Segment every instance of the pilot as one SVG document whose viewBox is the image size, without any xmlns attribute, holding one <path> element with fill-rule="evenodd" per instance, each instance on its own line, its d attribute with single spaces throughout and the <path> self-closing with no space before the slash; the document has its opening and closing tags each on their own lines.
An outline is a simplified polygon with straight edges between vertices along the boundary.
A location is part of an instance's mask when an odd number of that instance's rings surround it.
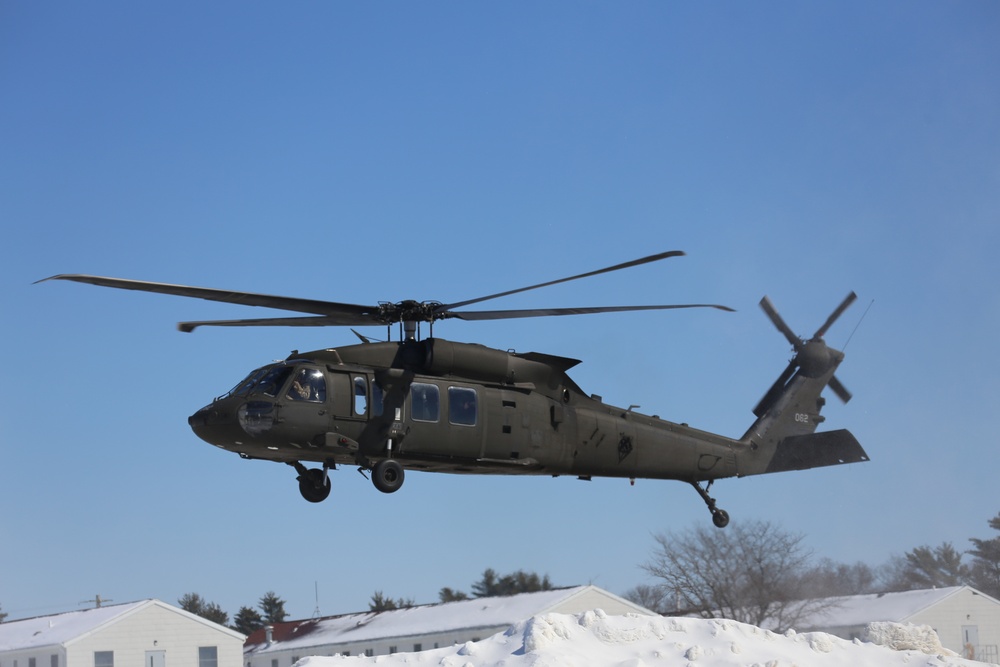
<svg viewBox="0 0 1000 667">
<path fill-rule="evenodd" d="M 308 372 L 304 370 L 296 376 L 291 385 L 287 395 L 291 400 L 311 400 L 313 397 L 313 390 L 311 378 Z"/>
</svg>

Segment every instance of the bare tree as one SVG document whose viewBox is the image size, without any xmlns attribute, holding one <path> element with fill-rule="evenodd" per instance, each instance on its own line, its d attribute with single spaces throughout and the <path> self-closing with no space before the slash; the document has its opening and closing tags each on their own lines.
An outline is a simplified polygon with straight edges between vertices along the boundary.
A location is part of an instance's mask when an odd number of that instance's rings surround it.
<svg viewBox="0 0 1000 667">
<path fill-rule="evenodd" d="M 623 594 L 624 598 L 645 608 L 663 615 L 682 610 L 671 608 L 670 604 L 667 598 L 667 592 L 661 586 L 645 584 L 639 584 Z"/>
<path fill-rule="evenodd" d="M 839 563 L 825 557 L 806 574 L 800 594 L 804 597 L 815 598 L 860 595 L 879 592 L 876 571 L 865 563 L 859 561 L 853 564 Z"/>
<path fill-rule="evenodd" d="M 706 618 L 721 617 L 779 630 L 790 628 L 806 616 L 829 606 L 829 602 L 819 599 L 802 599 L 803 579 L 810 569 L 812 553 L 802 545 L 803 536 L 786 532 L 768 522 L 748 521 L 722 531 L 701 526 L 685 532 L 655 536 L 658 547 L 643 569 L 657 580 L 657 585 L 665 599 L 675 598 L 685 611 L 699 614 Z"/>
</svg>

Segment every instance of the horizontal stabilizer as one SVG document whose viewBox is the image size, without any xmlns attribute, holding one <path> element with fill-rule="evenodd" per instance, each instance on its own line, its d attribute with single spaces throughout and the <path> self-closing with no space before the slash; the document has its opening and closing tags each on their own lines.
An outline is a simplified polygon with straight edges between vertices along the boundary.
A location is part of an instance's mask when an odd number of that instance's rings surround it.
<svg viewBox="0 0 1000 667">
<path fill-rule="evenodd" d="M 766 473 L 808 469 L 850 463 L 864 462 L 870 459 L 856 438 L 846 429 L 832 431 L 786 437 L 778 445 L 774 455 L 767 467 Z"/>
</svg>

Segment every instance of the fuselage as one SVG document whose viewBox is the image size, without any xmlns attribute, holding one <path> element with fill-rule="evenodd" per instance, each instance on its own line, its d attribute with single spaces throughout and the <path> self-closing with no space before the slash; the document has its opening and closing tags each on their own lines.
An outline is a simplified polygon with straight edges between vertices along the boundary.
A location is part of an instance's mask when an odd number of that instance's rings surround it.
<svg viewBox="0 0 1000 667">
<path fill-rule="evenodd" d="M 315 461 L 329 466 L 359 464 L 365 467 L 378 460 L 393 458 L 407 469 L 457 473 L 490 473 L 572 475 L 583 477 L 653 478 L 698 481 L 737 475 L 736 452 L 745 443 L 606 404 L 598 398 L 586 395 L 565 372 L 578 361 L 536 353 L 518 354 L 435 338 L 394 343 L 371 343 L 291 355 L 287 360 L 254 370 L 241 384 L 188 419 L 196 434 L 209 443 L 248 458 L 288 462 Z"/>
</svg>

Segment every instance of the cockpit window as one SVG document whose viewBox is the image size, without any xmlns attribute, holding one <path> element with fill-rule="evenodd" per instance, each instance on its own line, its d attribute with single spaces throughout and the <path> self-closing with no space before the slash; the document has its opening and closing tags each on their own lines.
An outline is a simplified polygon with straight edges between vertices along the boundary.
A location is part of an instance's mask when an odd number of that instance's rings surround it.
<svg viewBox="0 0 1000 667">
<path fill-rule="evenodd" d="M 253 371 L 243 380 L 232 389 L 221 397 L 219 398 L 224 398 L 235 395 L 238 396 L 246 396 L 254 385 L 262 375 L 266 372 L 267 368 L 260 368 Z"/>
<path fill-rule="evenodd" d="M 253 389 L 254 392 L 264 394 L 272 397 L 277 396 L 288 377 L 293 371 L 292 367 L 279 365 L 269 368 Z"/>
<path fill-rule="evenodd" d="M 287 392 L 286 397 L 292 400 L 316 402 L 326 402 L 326 384 L 322 371 L 314 368 L 301 368 L 295 376 Z"/>
</svg>

